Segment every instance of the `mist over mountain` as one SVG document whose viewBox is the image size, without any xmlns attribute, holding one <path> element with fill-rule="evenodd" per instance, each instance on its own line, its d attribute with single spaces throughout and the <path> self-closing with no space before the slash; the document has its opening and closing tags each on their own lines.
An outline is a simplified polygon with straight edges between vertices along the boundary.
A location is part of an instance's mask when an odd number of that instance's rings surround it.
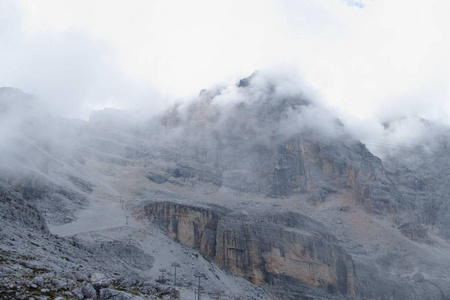
<svg viewBox="0 0 450 300">
<path fill-rule="evenodd" d="M 360 122 L 344 117 L 322 102 L 316 92 L 289 74 L 260 71 L 238 81 L 202 90 L 196 98 L 170 106 L 161 114 L 137 117 L 133 112 L 109 108 L 92 112 L 88 121 L 63 118 L 38 98 L 13 88 L 0 88 L 0 196 L 1 202 L 0 299 L 58 298 L 79 299 L 185 299 L 193 297 L 201 273 L 202 299 L 448 299 L 450 295 L 450 209 L 448 181 L 450 177 L 449 126 L 412 116 L 381 122 Z M 179 264 L 176 283 L 174 262 Z"/>
</svg>

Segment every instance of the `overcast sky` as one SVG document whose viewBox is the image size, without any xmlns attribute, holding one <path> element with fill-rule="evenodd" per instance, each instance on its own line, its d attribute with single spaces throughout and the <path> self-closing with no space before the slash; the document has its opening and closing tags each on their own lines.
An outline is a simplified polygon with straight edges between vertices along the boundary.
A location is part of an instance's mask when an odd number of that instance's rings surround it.
<svg viewBox="0 0 450 300">
<path fill-rule="evenodd" d="M 203 0 L 180 1 L 168 0 L 159 1 L 141 0 L 116 1 L 106 0 L 0 0 L 0 86 L 13 86 L 37 95 L 47 101 L 64 116 L 86 118 L 91 110 L 109 106 L 121 108 L 144 107 L 149 113 L 176 99 L 188 99 L 205 87 L 247 76 L 257 69 L 272 68 L 288 68 L 301 74 L 303 80 L 317 90 L 324 101 L 357 118 L 389 118 L 407 114 L 413 114 L 450 123 L 450 2 L 446 0 L 347 0 L 255 0 L 225 1 Z"/>
</svg>

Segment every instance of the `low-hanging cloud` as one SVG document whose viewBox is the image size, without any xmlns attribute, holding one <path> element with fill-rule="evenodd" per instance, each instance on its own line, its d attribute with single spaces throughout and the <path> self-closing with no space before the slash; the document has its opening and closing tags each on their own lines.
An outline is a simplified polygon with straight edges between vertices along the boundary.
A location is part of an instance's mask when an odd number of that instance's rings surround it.
<svg viewBox="0 0 450 300">
<path fill-rule="evenodd" d="M 266 145 L 270 147 L 279 142 L 306 132 L 315 132 L 319 137 L 336 138 L 344 133 L 342 124 L 333 112 L 323 104 L 318 93 L 304 82 L 302 75 L 292 69 L 286 67 L 277 69 L 268 68 L 259 70 L 249 77 L 223 85 L 216 86 L 201 92 L 198 98 L 169 110 L 164 116 L 164 124 L 170 124 L 166 133 L 166 140 L 185 140 L 193 144 L 199 143 L 199 139 L 216 139 L 220 141 L 239 140 L 250 147 L 257 144 Z"/>
<path fill-rule="evenodd" d="M 435 141 L 440 140 L 447 127 L 445 125 L 422 118 L 414 114 L 417 109 L 414 105 L 414 96 L 408 100 L 411 106 L 399 107 L 380 112 L 382 117 L 362 120 L 330 106 L 322 100 L 320 93 L 312 88 L 303 80 L 301 75 L 288 68 L 279 67 L 274 69 L 265 69 L 258 71 L 248 78 L 202 91 L 198 99 L 174 108 L 177 112 L 178 120 L 167 136 L 168 140 L 182 139 L 195 144 L 201 143 L 200 138 L 207 140 L 213 136 L 223 140 L 237 138 L 248 144 L 264 144 L 270 147 L 281 141 L 313 132 L 316 139 L 325 138 L 329 140 L 345 137 L 351 137 L 362 142 L 376 155 L 383 158 L 389 155 L 397 155 L 403 151 L 412 152 L 421 150 L 432 151 L 439 145 Z M 424 105 L 419 100 L 416 105 Z"/>
<path fill-rule="evenodd" d="M 267 95 L 279 99 L 302 97 L 314 101 L 315 105 L 305 106 L 300 113 L 294 109 L 288 109 L 281 134 L 287 136 L 308 124 L 331 136 L 336 135 L 336 115 L 355 136 L 368 144 L 370 139 L 396 145 L 417 140 L 404 130 L 384 126 L 414 117 L 447 122 L 450 111 L 449 92 L 445 81 L 448 77 L 447 45 L 442 42 L 448 27 L 445 12 L 449 5 L 437 0 L 423 8 L 418 1 L 335 1 L 321 0 L 313 2 L 284 0 L 276 3 L 269 1 L 249 2 L 235 10 L 232 3 L 221 3 L 221 11 L 202 0 L 172 8 L 177 2 L 149 4 L 140 0 L 124 8 L 117 4 L 107 6 L 104 1 L 93 5 L 88 1 L 64 2 L 69 6 L 52 1 L 41 1 L 42 10 L 36 10 L 36 4 L 27 0 L 17 1 L 1 1 L 0 30 L 0 86 L 13 86 L 38 96 L 63 116 L 87 119 L 92 109 L 112 107 L 130 110 L 134 118 L 139 114 L 144 119 L 161 111 L 171 99 L 163 98 L 149 83 L 161 83 L 160 91 L 193 90 L 228 77 L 233 84 L 225 83 L 210 90 L 217 127 L 224 122 L 224 116 L 231 115 L 237 104 L 264 100 Z M 236 86 L 236 76 L 251 73 L 255 68 L 264 70 L 245 91 Z M 189 102 L 181 101 L 179 118 L 189 118 L 182 108 L 190 106 Z M 106 8 L 112 19 L 133 22 L 111 22 L 103 17 Z M 414 129 L 414 123 L 401 121 Z M 421 130 L 410 130 L 418 137 Z M 289 68 L 279 62 L 289 62 Z M 86 7 L 92 8 L 86 15 Z M 302 75 L 295 74 L 300 68 Z M 399 18 L 400 11 L 405 13 Z"/>
<path fill-rule="evenodd" d="M 361 119 L 382 116 L 391 103 L 409 97 L 412 90 L 427 96 L 416 100 L 440 108 L 441 113 L 430 113 L 423 115 L 423 104 L 412 112 L 423 117 L 447 122 L 450 110 L 446 83 L 449 73 L 448 46 L 444 37 L 448 35 L 448 1 L 433 0 L 426 5 L 421 1 L 358 0 L 276 1 L 220 1 L 213 4 L 205 0 L 183 1 L 151 1 L 135 0 L 126 5 L 103 0 L 95 1 L 66 1 L 43 0 L 38 2 L 26 0 L 14 1 L 4 0 L 2 4 L 2 35 L 1 59 L 6 71 L 1 74 L 2 85 L 15 86 L 50 100 L 65 110 L 65 106 L 57 86 L 66 86 L 65 102 L 70 103 L 75 97 L 80 104 L 75 105 L 85 117 L 89 108 L 120 107 L 143 105 L 146 110 L 153 110 L 160 97 L 151 86 L 163 94 L 182 98 L 196 94 L 200 89 L 218 82 L 244 76 L 257 69 L 281 62 L 287 62 L 304 73 L 306 81 L 320 91 L 325 101 Z M 42 81 L 31 80 L 31 71 Z M 59 84 L 67 77 L 67 85 Z M 70 65 L 70 61 L 76 62 L 77 68 Z M 69 113 L 76 114 L 71 107 Z"/>
<path fill-rule="evenodd" d="M 86 119 L 92 110 L 110 106 L 131 109 L 136 105 L 148 110 L 148 114 L 152 114 L 151 109 L 158 108 L 159 94 L 149 86 L 137 84 L 126 76 L 118 64 L 116 54 L 106 43 L 94 38 L 87 33 L 80 30 L 71 29 L 53 32 L 49 31 L 27 35 L 23 32 L 20 11 L 13 1 L 3 1 L 2 6 L 2 11 L 8 11 L 14 17 L 2 18 L 0 35 L 1 49 L 0 64 L 2 68 L 0 75 L 0 85 L 18 88 L 38 96 L 50 105 L 54 111 L 65 116 Z"/>
</svg>

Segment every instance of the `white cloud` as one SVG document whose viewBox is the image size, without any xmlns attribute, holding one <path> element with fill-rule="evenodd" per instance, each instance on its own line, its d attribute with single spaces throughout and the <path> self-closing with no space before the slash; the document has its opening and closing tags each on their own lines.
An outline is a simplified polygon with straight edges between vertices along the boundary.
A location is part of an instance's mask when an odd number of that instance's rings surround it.
<svg viewBox="0 0 450 300">
<path fill-rule="evenodd" d="M 80 69 L 89 69 L 80 62 L 96 56 L 101 63 L 105 56 L 111 61 L 106 64 L 100 63 L 93 67 L 99 71 L 88 76 L 92 88 L 98 91 L 87 102 L 91 107 L 97 97 L 97 107 L 110 103 L 120 107 L 118 99 L 109 100 L 108 91 L 111 86 L 115 89 L 126 81 L 124 92 L 115 92 L 113 96 L 122 95 L 126 98 L 127 90 L 139 86 L 140 91 L 152 86 L 168 97 L 188 97 L 197 93 L 202 88 L 240 76 L 246 76 L 255 70 L 274 64 L 287 63 L 301 70 L 309 84 L 318 89 L 325 100 L 335 106 L 360 118 L 386 115 L 384 108 L 401 111 L 407 104 L 413 90 L 417 92 L 413 98 L 417 111 L 408 110 L 418 115 L 426 111 L 427 116 L 446 121 L 450 114 L 448 81 L 450 74 L 449 46 L 446 37 L 450 35 L 450 4 L 444 0 L 419 1 L 415 0 L 370 0 L 364 1 L 322 0 L 308 1 L 304 0 L 194 1 L 152 1 L 136 0 L 125 3 L 117 1 L 57 0 L 20 0 L 20 12 L 2 23 L 17 24 L 19 18 L 23 21 L 20 34 L 15 31 L 16 41 L 28 41 L 28 49 L 23 50 L 23 56 L 30 56 L 30 41 L 52 36 L 53 42 L 68 54 L 59 61 L 55 58 L 55 65 L 71 57 L 73 48 L 70 35 L 75 32 L 78 40 Z M 2 51 L 2 63 L 18 54 Z M 69 97 L 79 98 L 78 88 L 68 89 Z M 7 82 L 16 72 L 1 76 L 2 82 Z M 4 37 L 12 30 L 4 30 L 0 35 Z M 68 68 L 67 72 L 77 74 L 78 70 Z M 39 91 L 42 97 L 47 97 L 47 92 Z M 47 47 L 41 43 L 39 53 Z M 102 79 L 111 74 L 112 79 Z M 83 75 L 68 75 L 76 78 Z"/>
<path fill-rule="evenodd" d="M 0 74 L 0 86 L 10 86 L 18 88 L 38 96 L 50 104 L 54 112 L 70 117 L 86 118 L 92 110 L 109 106 L 131 109 L 133 105 L 145 106 L 148 114 L 152 113 L 151 108 L 158 109 L 160 103 L 156 92 L 150 87 L 141 85 L 126 77 L 118 64 L 116 51 L 105 42 L 99 39 L 95 39 L 89 32 L 79 28 L 64 28 L 60 30 L 37 30 L 38 25 L 35 32 L 28 32 L 26 26 L 22 26 L 15 17 L 1 20 L 9 29 L 1 32 L 0 63 L 2 67 Z M 21 12 L 14 2 L 2 2 L 8 12 L 19 17 Z M 145 102 L 153 99 L 152 106 Z"/>
</svg>

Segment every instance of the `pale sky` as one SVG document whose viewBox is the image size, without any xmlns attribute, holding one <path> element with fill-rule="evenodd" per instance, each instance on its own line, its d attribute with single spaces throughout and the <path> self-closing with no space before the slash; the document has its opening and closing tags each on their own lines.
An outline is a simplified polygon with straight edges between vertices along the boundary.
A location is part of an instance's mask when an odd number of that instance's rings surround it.
<svg viewBox="0 0 450 300">
<path fill-rule="evenodd" d="M 307 84 L 315 88 L 324 101 L 344 112 L 361 119 L 397 116 L 403 114 L 413 114 L 450 123 L 450 2 L 446 0 L 360 0 L 254 0 L 226 1 L 204 0 L 183 1 L 167 0 L 160 1 L 142 0 L 117 1 L 113 0 L 0 0 L 0 86 L 13 86 L 34 94 L 51 103 L 64 116 L 86 118 L 91 110 L 109 106 L 121 108 L 143 107 L 150 112 L 157 110 L 165 103 L 193 97 L 203 88 L 248 76 L 256 69 L 289 67 L 296 70 Z"/>
</svg>

